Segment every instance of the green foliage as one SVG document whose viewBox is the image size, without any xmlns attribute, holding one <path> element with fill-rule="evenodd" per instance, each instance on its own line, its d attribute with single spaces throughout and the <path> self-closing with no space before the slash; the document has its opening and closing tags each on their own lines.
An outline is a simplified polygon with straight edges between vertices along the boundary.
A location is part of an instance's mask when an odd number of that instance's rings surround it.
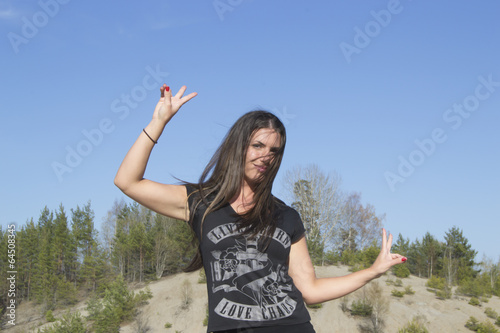
<svg viewBox="0 0 500 333">
<path fill-rule="evenodd" d="M 475 331 L 479 333 L 497 333 L 499 332 L 490 321 L 480 322 L 474 317 L 471 316 L 467 322 L 466 321 L 465 327 L 473 331 Z"/>
<path fill-rule="evenodd" d="M 488 306 L 485 310 L 485 315 L 486 313 L 487 317 L 494 319 L 497 319 L 498 317 L 498 313 L 496 311 L 489 307 Z"/>
<path fill-rule="evenodd" d="M 499 333 L 499 331 L 490 321 L 486 321 L 481 323 L 479 328 L 477 332 L 480 333 Z"/>
<path fill-rule="evenodd" d="M 429 333 L 428 329 L 425 326 L 420 319 L 421 318 L 414 318 L 409 322 L 402 328 L 398 330 L 398 333 Z"/>
<path fill-rule="evenodd" d="M 132 319 L 136 312 L 136 307 L 143 304 L 153 296 L 149 288 L 136 294 L 128 290 L 127 286 L 122 276 L 118 276 L 113 282 L 109 283 L 105 290 L 103 300 L 96 299 L 96 296 L 92 297 L 87 304 L 87 310 L 89 313 L 89 320 L 93 320 L 93 328 L 96 333 L 118 332 L 120 323 L 125 320 Z"/>
<path fill-rule="evenodd" d="M 473 297 L 469 300 L 468 304 L 475 306 L 480 306 L 481 304 L 478 298 L 474 297 Z"/>
<path fill-rule="evenodd" d="M 354 251 L 346 250 L 341 253 L 340 259 L 341 263 L 345 265 L 352 266 L 358 263 L 359 259 L 355 252 Z"/>
<path fill-rule="evenodd" d="M 415 292 L 412 288 L 411 286 L 406 286 L 405 289 L 404 293 L 407 295 L 414 295 L 415 293 Z"/>
<path fill-rule="evenodd" d="M 206 307 L 206 315 L 203 321 L 203 326 L 208 326 L 209 317 L 209 313 L 208 304 Z"/>
<path fill-rule="evenodd" d="M 55 323 L 52 327 L 46 328 L 42 330 L 38 330 L 38 333 L 85 333 L 89 332 L 86 327 L 84 320 L 79 311 L 72 314 L 68 312 L 63 315 L 59 322 Z"/>
<path fill-rule="evenodd" d="M 394 289 L 391 291 L 391 295 L 397 297 L 402 298 L 405 294 L 405 292 Z"/>
<path fill-rule="evenodd" d="M 351 307 L 351 314 L 355 316 L 370 317 L 372 313 L 373 309 L 372 305 L 368 302 L 366 300 L 360 299 L 361 300 L 354 301 L 352 302 Z"/>
<path fill-rule="evenodd" d="M 402 287 L 403 285 L 403 283 L 401 279 L 396 279 L 394 282 L 394 286 L 398 287 Z"/>
<path fill-rule="evenodd" d="M 333 251 L 329 251 L 325 253 L 323 257 L 323 261 L 324 265 L 334 265 L 339 263 L 340 261 L 341 263 L 341 255 L 337 252 Z"/>
<path fill-rule="evenodd" d="M 406 278 L 410 276 L 410 271 L 408 267 L 404 264 L 400 264 L 393 267 L 393 269 L 392 269 L 395 276 L 399 278 Z"/>
<path fill-rule="evenodd" d="M 463 295 L 479 297 L 487 294 L 488 286 L 486 280 L 486 284 L 484 280 L 478 277 L 474 278 L 468 277 L 461 280 L 458 287 L 456 292 Z"/>
<path fill-rule="evenodd" d="M 473 267 L 475 264 L 474 259 L 478 251 L 473 250 L 467 239 L 463 234 L 462 230 L 456 227 L 452 227 L 449 231 L 445 233 L 445 240 L 446 244 L 443 257 L 444 262 L 444 269 L 443 273 L 446 278 L 449 285 L 455 284 L 456 282 L 466 278 L 474 278 L 477 273 Z"/>
<path fill-rule="evenodd" d="M 168 323 L 165 323 L 164 327 L 167 328 L 167 329 L 172 327 L 172 324 L 170 322 L 166 322 Z M 205 324 L 204 326 L 206 326 Z"/>
<path fill-rule="evenodd" d="M 497 318 L 495 322 L 495 325 L 500 326 L 500 316 L 498 317 Z"/>
<path fill-rule="evenodd" d="M 411 243 L 407 257 L 413 258 L 405 264 L 410 269 L 411 273 L 420 277 L 424 277 L 428 278 L 439 273 L 442 267 L 443 245 L 428 232 L 421 239 Z"/>
<path fill-rule="evenodd" d="M 426 286 L 433 289 L 443 290 L 445 288 L 446 284 L 446 282 L 444 278 L 443 277 L 439 277 L 435 275 L 428 279 L 427 283 L 426 281 Z"/>
<path fill-rule="evenodd" d="M 476 331 L 478 330 L 480 322 L 479 324 L 479 322 L 475 317 L 471 316 L 467 322 L 466 321 L 465 327 L 469 329 L 469 330 Z"/>
<path fill-rule="evenodd" d="M 207 283 L 207 279 L 206 274 L 204 269 L 200 269 L 199 274 L 198 283 L 201 284 L 205 284 Z"/>
<path fill-rule="evenodd" d="M 45 315 L 45 318 L 47 322 L 52 322 L 56 321 L 56 319 L 53 314 L 52 310 L 48 310 Z"/>
<path fill-rule="evenodd" d="M 320 309 L 324 306 L 323 305 L 322 303 L 319 303 L 315 304 L 307 304 L 307 307 L 311 309 Z"/>
<path fill-rule="evenodd" d="M 433 276 L 427 281 L 426 285 L 427 287 L 440 290 L 444 290 L 446 285 L 445 279 L 441 277 Z"/>
<path fill-rule="evenodd" d="M 446 286 L 443 290 L 440 290 L 436 291 L 436 296 L 440 299 L 444 300 L 446 299 L 450 299 L 452 295 L 451 288 L 450 288 Z"/>
</svg>

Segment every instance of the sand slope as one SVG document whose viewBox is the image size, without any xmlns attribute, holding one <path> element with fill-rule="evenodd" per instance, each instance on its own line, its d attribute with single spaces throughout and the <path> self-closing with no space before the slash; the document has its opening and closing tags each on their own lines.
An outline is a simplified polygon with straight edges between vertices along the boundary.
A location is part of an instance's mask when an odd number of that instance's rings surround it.
<svg viewBox="0 0 500 333">
<path fill-rule="evenodd" d="M 500 314 L 500 299 L 494 296 L 480 307 L 473 306 L 468 304 L 469 298 L 453 296 L 450 300 L 438 300 L 433 293 L 429 292 L 425 286 L 427 280 L 412 276 L 403 280 L 403 288 L 397 288 L 392 285 L 387 285 L 385 281 L 389 278 L 395 280 L 395 276 L 387 275 L 377 279 L 385 294 L 390 300 L 389 312 L 384 317 L 385 324 L 384 333 L 395 333 L 415 316 L 421 316 L 425 321 L 426 326 L 431 333 L 436 332 L 441 333 L 472 332 L 463 326 L 471 315 L 480 321 L 491 320 L 484 313 L 485 307 L 490 307 Z M 148 285 L 154 296 L 147 305 L 141 307 L 141 318 L 150 328 L 150 332 L 162 332 L 205 333 L 207 328 L 202 325 L 206 315 L 207 300 L 206 285 L 198 283 L 199 273 L 183 273 L 163 278 Z M 348 332 L 358 332 L 358 325 L 364 322 L 362 318 L 351 316 L 340 309 L 340 300 L 335 300 L 323 304 L 323 308 L 315 310 L 309 309 L 317 333 Z M 18 309 L 18 326 L 5 330 L 9 332 L 37 332 L 29 329 L 44 327 L 39 324 L 44 319 L 32 312 L 23 311 L 24 305 Z M 349 273 L 347 267 L 328 266 L 316 268 L 317 277 L 334 276 L 341 276 Z M 416 293 L 399 298 L 391 296 L 391 290 L 396 289 L 403 290 L 405 286 L 411 286 Z M 183 308 L 184 290 L 185 280 L 191 285 L 191 301 L 188 308 Z M 129 333 L 137 333 L 137 322 L 123 323 L 120 332 Z M 348 304 L 360 296 L 361 290 L 350 295 Z M 85 302 L 81 302 L 75 308 L 84 313 Z M 57 310 L 54 316 L 59 317 L 63 310 Z M 167 322 L 172 324 L 171 328 L 164 328 Z"/>
<path fill-rule="evenodd" d="M 471 315 L 482 321 L 489 320 L 484 313 L 485 307 L 490 307 L 500 313 L 500 301 L 499 297 L 494 297 L 480 307 L 468 305 L 469 297 L 454 297 L 450 300 L 440 300 L 427 290 L 425 284 L 427 280 L 412 276 L 403 280 L 403 286 L 411 285 L 415 295 L 406 295 L 402 298 L 391 297 L 391 291 L 395 289 L 404 290 L 390 285 L 386 285 L 385 281 L 389 278 L 395 280 L 393 276 L 388 275 L 377 279 L 390 301 L 390 310 L 385 316 L 385 332 L 389 333 L 396 332 L 415 316 L 420 316 L 424 318 L 426 326 L 430 332 L 472 332 L 463 326 Z M 198 284 L 198 273 L 172 275 L 149 285 L 155 297 L 142 310 L 149 318 L 149 325 L 153 332 L 169 332 L 181 331 L 185 333 L 201 333 L 206 332 L 206 327 L 201 326 L 206 314 L 207 297 L 206 292 L 206 284 Z M 349 316 L 340 309 L 340 299 L 324 303 L 323 308 L 316 310 L 309 309 L 317 333 L 346 332 L 358 332 L 358 326 L 364 319 Z M 188 310 L 181 310 L 181 292 L 183 280 L 191 281 L 192 287 L 193 301 Z M 341 276 L 349 273 L 347 267 L 328 266 L 316 268 L 317 277 L 332 276 Z M 134 323 L 123 326 L 122 331 L 126 333 L 134 332 Z M 349 296 L 349 305 L 362 292 L 358 291 Z M 166 322 L 173 323 L 172 328 L 166 330 L 164 326 Z"/>
</svg>

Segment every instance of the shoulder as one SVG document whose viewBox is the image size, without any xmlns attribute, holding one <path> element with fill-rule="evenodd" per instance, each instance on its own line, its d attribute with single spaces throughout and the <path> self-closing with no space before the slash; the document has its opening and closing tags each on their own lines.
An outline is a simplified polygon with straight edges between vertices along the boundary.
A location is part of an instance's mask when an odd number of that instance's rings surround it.
<svg viewBox="0 0 500 333">
<path fill-rule="evenodd" d="M 286 219 L 291 219 L 300 220 L 300 214 L 293 208 L 288 205 L 280 199 L 276 197 L 273 197 L 275 201 L 276 205 L 275 205 L 277 212 L 278 213 L 280 217 L 282 217 Z"/>
</svg>

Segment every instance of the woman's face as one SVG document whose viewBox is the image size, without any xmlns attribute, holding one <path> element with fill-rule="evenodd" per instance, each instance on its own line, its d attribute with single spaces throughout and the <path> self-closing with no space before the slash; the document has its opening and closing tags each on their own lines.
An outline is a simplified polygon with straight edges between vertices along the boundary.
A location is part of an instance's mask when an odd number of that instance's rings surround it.
<svg viewBox="0 0 500 333">
<path fill-rule="evenodd" d="M 247 149 L 245 165 L 245 181 L 250 185 L 254 184 L 261 180 L 274 158 L 280 147 L 280 136 L 274 129 L 264 128 L 258 130 L 252 135 L 248 149 Z"/>
</svg>

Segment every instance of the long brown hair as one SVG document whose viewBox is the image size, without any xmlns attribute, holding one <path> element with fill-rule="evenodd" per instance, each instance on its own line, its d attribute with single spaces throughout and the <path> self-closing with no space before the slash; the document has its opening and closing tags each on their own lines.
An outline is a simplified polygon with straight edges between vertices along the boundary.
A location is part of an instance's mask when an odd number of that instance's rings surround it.
<svg viewBox="0 0 500 333">
<path fill-rule="evenodd" d="M 197 184 L 189 184 L 197 189 L 190 195 L 194 195 L 194 203 L 190 209 L 190 215 L 189 222 L 192 226 L 194 214 L 199 205 L 207 207 L 202 219 L 201 228 L 203 227 L 203 221 L 208 214 L 219 209 L 228 204 L 239 192 L 242 186 L 245 169 L 246 154 L 252 135 L 260 129 L 270 128 L 276 131 L 280 139 L 279 147 L 266 171 L 254 188 L 253 207 L 239 217 L 238 225 L 243 234 L 251 238 L 261 235 L 268 240 L 262 244 L 266 248 L 276 229 L 275 206 L 279 201 L 271 195 L 273 183 L 281 163 L 286 142 L 286 133 L 284 125 L 275 115 L 267 111 L 259 110 L 249 112 L 240 117 L 231 128 L 205 168 Z M 184 270 L 188 272 L 196 270 L 202 267 L 201 255 L 200 250 Z"/>
</svg>

